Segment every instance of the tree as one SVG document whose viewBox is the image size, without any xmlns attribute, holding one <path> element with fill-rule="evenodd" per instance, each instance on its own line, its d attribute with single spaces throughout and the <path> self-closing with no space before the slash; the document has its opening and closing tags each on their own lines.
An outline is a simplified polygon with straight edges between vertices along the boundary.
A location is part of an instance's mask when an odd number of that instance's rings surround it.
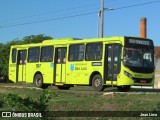
<svg viewBox="0 0 160 120">
<path fill-rule="evenodd" d="M 23 38 L 23 42 L 24 44 L 35 43 L 40 43 L 44 40 L 54 39 L 53 38 L 49 36 L 45 36 L 42 34 L 38 34 L 40 35 L 33 35 L 27 36 Z"/>
</svg>

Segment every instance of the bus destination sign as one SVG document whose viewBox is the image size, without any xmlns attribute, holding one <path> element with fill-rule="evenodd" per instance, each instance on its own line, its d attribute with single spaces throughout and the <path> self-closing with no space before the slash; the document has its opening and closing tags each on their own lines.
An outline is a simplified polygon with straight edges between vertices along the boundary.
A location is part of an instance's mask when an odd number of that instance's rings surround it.
<svg viewBox="0 0 160 120">
<path fill-rule="evenodd" d="M 133 44 L 146 45 L 150 45 L 150 41 L 138 40 L 133 39 L 129 39 L 129 43 Z"/>
</svg>

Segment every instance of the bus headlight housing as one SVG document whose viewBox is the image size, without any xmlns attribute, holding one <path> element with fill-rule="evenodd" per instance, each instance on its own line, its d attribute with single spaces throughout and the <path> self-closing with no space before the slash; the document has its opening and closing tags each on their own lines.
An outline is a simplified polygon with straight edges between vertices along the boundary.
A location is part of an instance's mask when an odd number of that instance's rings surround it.
<svg viewBox="0 0 160 120">
<path fill-rule="evenodd" d="M 124 74 L 131 79 L 132 79 L 132 75 L 129 73 L 125 71 L 124 70 Z"/>
</svg>

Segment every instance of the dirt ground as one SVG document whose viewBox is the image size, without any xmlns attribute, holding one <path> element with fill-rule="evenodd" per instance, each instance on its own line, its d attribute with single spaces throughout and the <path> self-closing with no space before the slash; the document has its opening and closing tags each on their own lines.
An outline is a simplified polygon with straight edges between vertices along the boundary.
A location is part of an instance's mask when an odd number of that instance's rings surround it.
<svg viewBox="0 0 160 120">
<path fill-rule="evenodd" d="M 156 69 L 156 74 L 158 75 L 159 74 L 160 76 L 160 69 Z"/>
</svg>

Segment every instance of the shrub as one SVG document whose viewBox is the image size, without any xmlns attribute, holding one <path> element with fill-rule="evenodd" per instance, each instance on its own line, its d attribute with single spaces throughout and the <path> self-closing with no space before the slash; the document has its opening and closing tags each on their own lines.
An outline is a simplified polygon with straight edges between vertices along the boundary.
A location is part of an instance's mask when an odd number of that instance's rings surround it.
<svg viewBox="0 0 160 120">
<path fill-rule="evenodd" d="M 13 108 L 16 111 L 48 111 L 47 106 L 48 106 L 47 104 L 49 100 L 50 98 L 51 100 L 51 94 L 50 90 L 44 90 L 42 95 L 39 95 L 41 96 L 37 99 L 39 100 L 33 100 L 33 99 L 29 97 L 25 98 L 22 98 L 20 95 L 16 94 L 8 94 L 5 98 L 4 96 L 4 101 L 8 106 Z"/>
</svg>

